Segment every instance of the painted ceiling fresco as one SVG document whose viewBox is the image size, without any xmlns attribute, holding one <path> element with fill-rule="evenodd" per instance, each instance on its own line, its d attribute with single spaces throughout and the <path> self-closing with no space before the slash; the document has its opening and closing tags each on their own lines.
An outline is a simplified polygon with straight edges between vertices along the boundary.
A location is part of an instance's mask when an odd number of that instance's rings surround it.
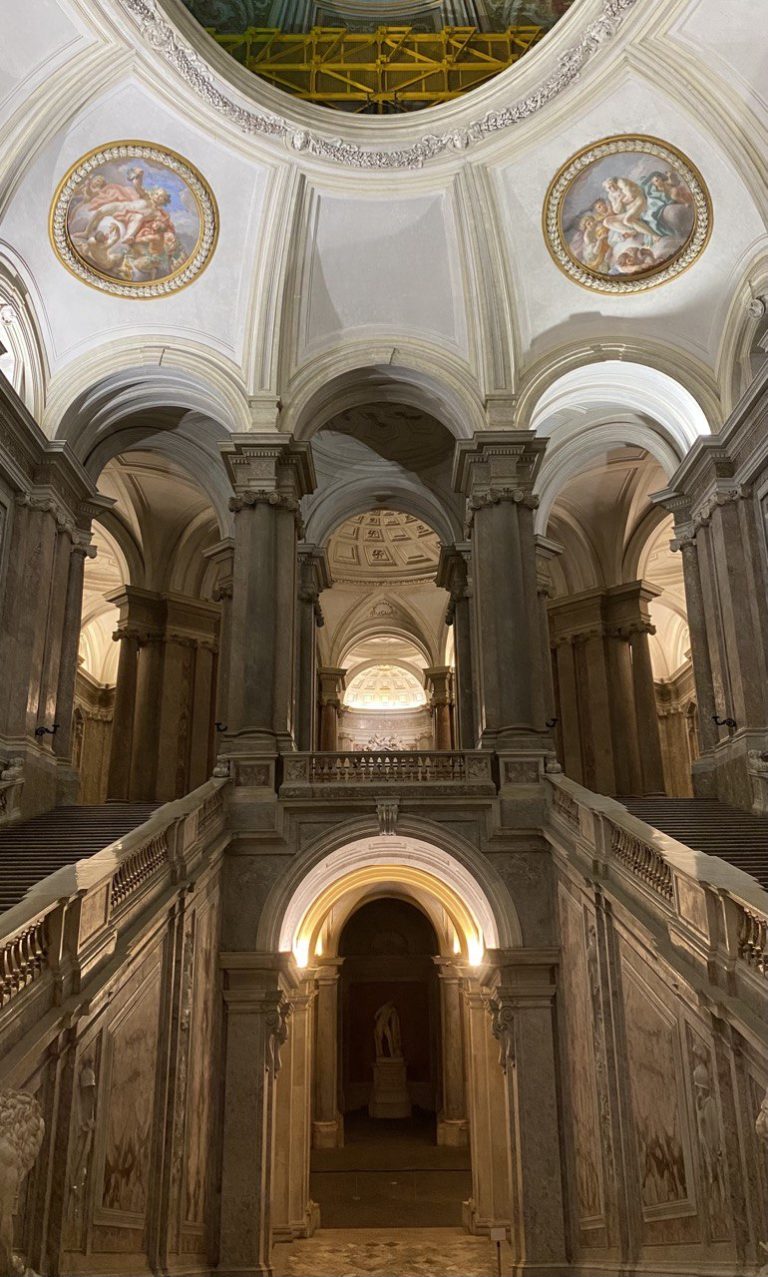
<svg viewBox="0 0 768 1277">
<path fill-rule="evenodd" d="M 512 65 L 541 40 L 570 7 L 574 0 L 320 0 L 183 0 L 190 12 L 231 56 L 276 87 L 315 104 L 356 113 L 390 114 L 418 109 L 453 100 Z"/>
</svg>

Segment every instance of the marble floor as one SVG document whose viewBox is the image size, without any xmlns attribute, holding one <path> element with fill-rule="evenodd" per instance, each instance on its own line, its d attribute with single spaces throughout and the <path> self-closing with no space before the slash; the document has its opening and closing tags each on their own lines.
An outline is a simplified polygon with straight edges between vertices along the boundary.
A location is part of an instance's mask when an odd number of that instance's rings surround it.
<svg viewBox="0 0 768 1277">
<path fill-rule="evenodd" d="M 311 1238 L 274 1246 L 273 1252 L 274 1277 L 498 1277 L 496 1245 L 487 1238 L 470 1236 L 459 1228 L 331 1229 L 322 1228 Z M 509 1247 L 505 1244 L 502 1249 L 502 1274 L 509 1271 Z"/>
<path fill-rule="evenodd" d="M 441 1147 L 436 1144 L 434 1115 L 415 1113 L 413 1119 L 398 1121 L 376 1121 L 363 1114 L 347 1115 L 344 1148 L 312 1151 L 310 1195 L 319 1205 L 323 1229 L 384 1229 L 394 1221 L 404 1228 L 449 1228 L 461 1225 L 461 1203 L 472 1195 L 469 1150 Z"/>
</svg>

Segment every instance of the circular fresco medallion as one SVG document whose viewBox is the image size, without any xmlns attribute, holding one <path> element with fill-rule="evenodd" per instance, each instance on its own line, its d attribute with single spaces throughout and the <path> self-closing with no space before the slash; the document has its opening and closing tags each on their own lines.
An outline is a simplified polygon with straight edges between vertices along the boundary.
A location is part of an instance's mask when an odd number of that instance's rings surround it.
<svg viewBox="0 0 768 1277">
<path fill-rule="evenodd" d="M 607 293 L 639 292 L 674 278 L 694 262 L 706 245 L 712 226 L 712 205 L 701 175 L 692 163 L 671 145 L 648 136 L 616 136 L 599 141 L 570 158 L 553 179 L 546 197 L 543 217 L 546 242 L 555 262 L 571 279 L 595 291 Z"/>
<path fill-rule="evenodd" d="M 51 210 L 50 233 L 55 252 L 63 264 L 82 281 L 114 296 L 147 298 L 165 296 L 190 284 L 205 268 L 215 248 L 218 231 L 218 214 L 215 199 L 205 180 L 190 163 L 172 151 L 146 142 L 114 142 L 90 152 L 71 167 L 58 187 Z"/>
</svg>

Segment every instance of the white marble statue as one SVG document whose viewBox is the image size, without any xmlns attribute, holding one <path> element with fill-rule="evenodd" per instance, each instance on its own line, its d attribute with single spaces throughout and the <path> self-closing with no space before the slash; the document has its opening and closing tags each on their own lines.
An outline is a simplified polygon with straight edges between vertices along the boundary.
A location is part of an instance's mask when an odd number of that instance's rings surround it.
<svg viewBox="0 0 768 1277">
<path fill-rule="evenodd" d="M 399 1015 L 393 1003 L 387 1001 L 375 1012 L 375 1024 L 374 1029 L 376 1053 L 377 1060 L 389 1057 L 398 1059 L 402 1059 L 402 1050 Z"/>
</svg>

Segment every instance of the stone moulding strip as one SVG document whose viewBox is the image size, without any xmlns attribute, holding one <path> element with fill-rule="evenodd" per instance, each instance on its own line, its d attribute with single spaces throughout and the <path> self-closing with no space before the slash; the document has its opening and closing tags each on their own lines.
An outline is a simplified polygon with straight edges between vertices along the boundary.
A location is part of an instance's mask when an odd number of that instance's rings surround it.
<svg viewBox="0 0 768 1277">
<path fill-rule="evenodd" d="M 427 133 L 405 147 L 386 150 L 366 147 L 340 138 L 332 138 L 295 125 L 279 114 L 245 107 L 229 96 L 227 86 L 219 82 L 203 56 L 181 37 L 156 0 L 115 0 L 138 25 L 144 39 L 190 86 L 204 102 L 247 135 L 259 135 L 285 141 L 295 151 L 360 170 L 379 171 L 421 168 L 427 162 L 454 151 L 461 151 L 533 116 L 574 82 L 597 50 L 615 36 L 627 12 L 638 0 L 604 0 L 602 13 L 586 27 L 577 41 L 559 57 L 556 68 L 535 91 L 499 109 L 489 111 L 466 126 L 458 126 L 442 133 Z"/>
</svg>

